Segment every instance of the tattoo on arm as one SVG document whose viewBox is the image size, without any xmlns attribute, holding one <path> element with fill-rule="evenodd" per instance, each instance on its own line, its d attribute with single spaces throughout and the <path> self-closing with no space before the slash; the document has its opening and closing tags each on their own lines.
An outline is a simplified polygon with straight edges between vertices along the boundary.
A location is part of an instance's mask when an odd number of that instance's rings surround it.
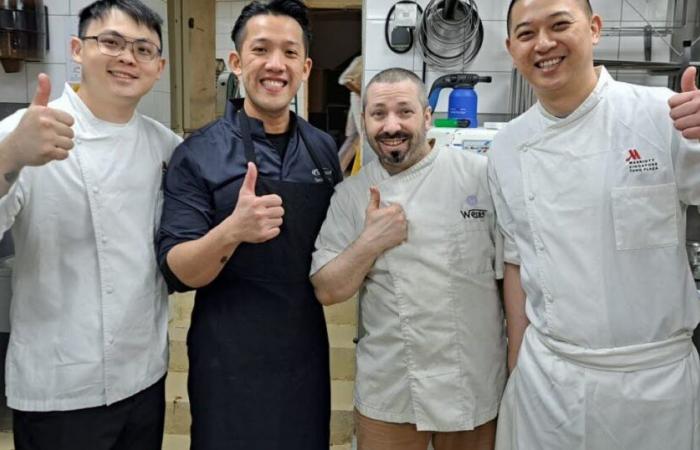
<svg viewBox="0 0 700 450">
<path fill-rule="evenodd" d="M 5 180 L 8 184 L 12 184 L 17 180 L 19 173 L 18 171 L 11 171 L 13 172 L 8 172 L 4 174 L 4 178 Z"/>
</svg>

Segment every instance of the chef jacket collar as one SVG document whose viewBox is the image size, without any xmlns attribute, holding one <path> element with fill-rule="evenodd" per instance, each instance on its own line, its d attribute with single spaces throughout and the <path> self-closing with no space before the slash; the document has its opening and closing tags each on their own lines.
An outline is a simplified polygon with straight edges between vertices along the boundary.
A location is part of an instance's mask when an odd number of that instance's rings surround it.
<svg viewBox="0 0 700 450">
<path fill-rule="evenodd" d="M 227 102 L 224 117 L 234 130 L 240 130 L 238 120 L 239 120 L 238 111 L 243 108 L 244 100 L 243 98 L 238 98 L 234 99 L 231 99 Z M 266 135 L 262 121 L 249 116 L 251 133 L 253 138 L 266 139 Z M 291 110 L 289 111 L 290 117 L 290 137 L 294 137 L 296 134 L 297 120 L 297 115 Z"/>
</svg>

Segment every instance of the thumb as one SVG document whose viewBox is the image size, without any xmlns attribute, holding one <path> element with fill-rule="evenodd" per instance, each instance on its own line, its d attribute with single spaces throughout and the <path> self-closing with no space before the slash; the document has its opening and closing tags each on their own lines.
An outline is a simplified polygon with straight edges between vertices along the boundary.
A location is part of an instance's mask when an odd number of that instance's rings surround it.
<svg viewBox="0 0 700 450">
<path fill-rule="evenodd" d="M 255 195 L 255 187 L 258 173 L 255 163 L 249 162 L 247 167 L 247 171 L 240 190 L 239 194 L 244 194 Z"/>
<path fill-rule="evenodd" d="M 370 198 L 368 206 L 369 211 L 370 210 L 374 210 L 379 209 L 380 205 L 380 192 L 377 187 L 373 186 L 371 187 L 370 188 Z"/>
<path fill-rule="evenodd" d="M 32 101 L 32 105 L 41 106 L 47 106 L 50 96 L 51 91 L 51 87 L 50 78 L 45 73 L 40 73 L 37 78 L 38 78 L 38 84 L 36 90 L 35 95 Z"/>
<path fill-rule="evenodd" d="M 698 89 L 695 83 L 696 81 L 697 70 L 694 66 L 689 66 L 683 73 L 681 80 L 681 92 L 689 92 L 694 91 Z"/>
</svg>

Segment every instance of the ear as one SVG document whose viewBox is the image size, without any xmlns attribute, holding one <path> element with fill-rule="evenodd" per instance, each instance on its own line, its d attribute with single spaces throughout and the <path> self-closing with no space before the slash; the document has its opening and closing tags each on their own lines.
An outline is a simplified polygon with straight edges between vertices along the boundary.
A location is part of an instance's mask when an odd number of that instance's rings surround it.
<svg viewBox="0 0 700 450">
<path fill-rule="evenodd" d="M 157 79 L 160 79 L 166 66 L 166 61 L 164 58 L 160 58 L 158 62 L 159 66 L 158 72 Z"/>
<path fill-rule="evenodd" d="M 78 64 L 82 64 L 82 57 L 81 53 L 82 53 L 83 42 L 80 38 L 73 36 L 70 41 L 70 45 L 71 55 L 73 61 Z"/>
<path fill-rule="evenodd" d="M 511 47 L 511 41 L 510 37 L 507 37 L 505 41 L 505 46 L 509 54 L 512 56 Z"/>
<path fill-rule="evenodd" d="M 426 129 L 430 129 L 432 126 L 432 111 L 430 106 L 427 106 L 424 111 L 424 117 L 425 125 Z"/>
<path fill-rule="evenodd" d="M 594 14 L 591 19 L 591 26 L 592 40 L 594 45 L 598 44 L 600 40 L 601 30 L 603 25 L 601 16 Z"/>
<path fill-rule="evenodd" d="M 313 64 L 311 58 L 307 57 L 304 62 L 304 67 L 302 81 L 307 81 L 310 75 L 310 72 Z"/>
<path fill-rule="evenodd" d="M 241 62 L 241 58 L 238 52 L 234 50 L 229 54 L 228 63 L 231 72 L 238 76 L 242 74 Z"/>
</svg>

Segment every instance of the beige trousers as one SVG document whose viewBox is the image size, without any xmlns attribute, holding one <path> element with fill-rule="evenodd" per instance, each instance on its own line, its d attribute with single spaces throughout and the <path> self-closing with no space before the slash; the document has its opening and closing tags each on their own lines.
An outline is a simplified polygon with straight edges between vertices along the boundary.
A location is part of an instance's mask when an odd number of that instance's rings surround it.
<svg viewBox="0 0 700 450">
<path fill-rule="evenodd" d="M 492 420 L 469 431 L 447 432 L 417 431 L 415 424 L 405 423 L 401 424 L 384 422 L 366 417 L 355 410 L 354 415 L 358 450 L 427 450 L 430 442 L 435 450 L 493 450 L 495 442 L 496 420 Z"/>
</svg>

